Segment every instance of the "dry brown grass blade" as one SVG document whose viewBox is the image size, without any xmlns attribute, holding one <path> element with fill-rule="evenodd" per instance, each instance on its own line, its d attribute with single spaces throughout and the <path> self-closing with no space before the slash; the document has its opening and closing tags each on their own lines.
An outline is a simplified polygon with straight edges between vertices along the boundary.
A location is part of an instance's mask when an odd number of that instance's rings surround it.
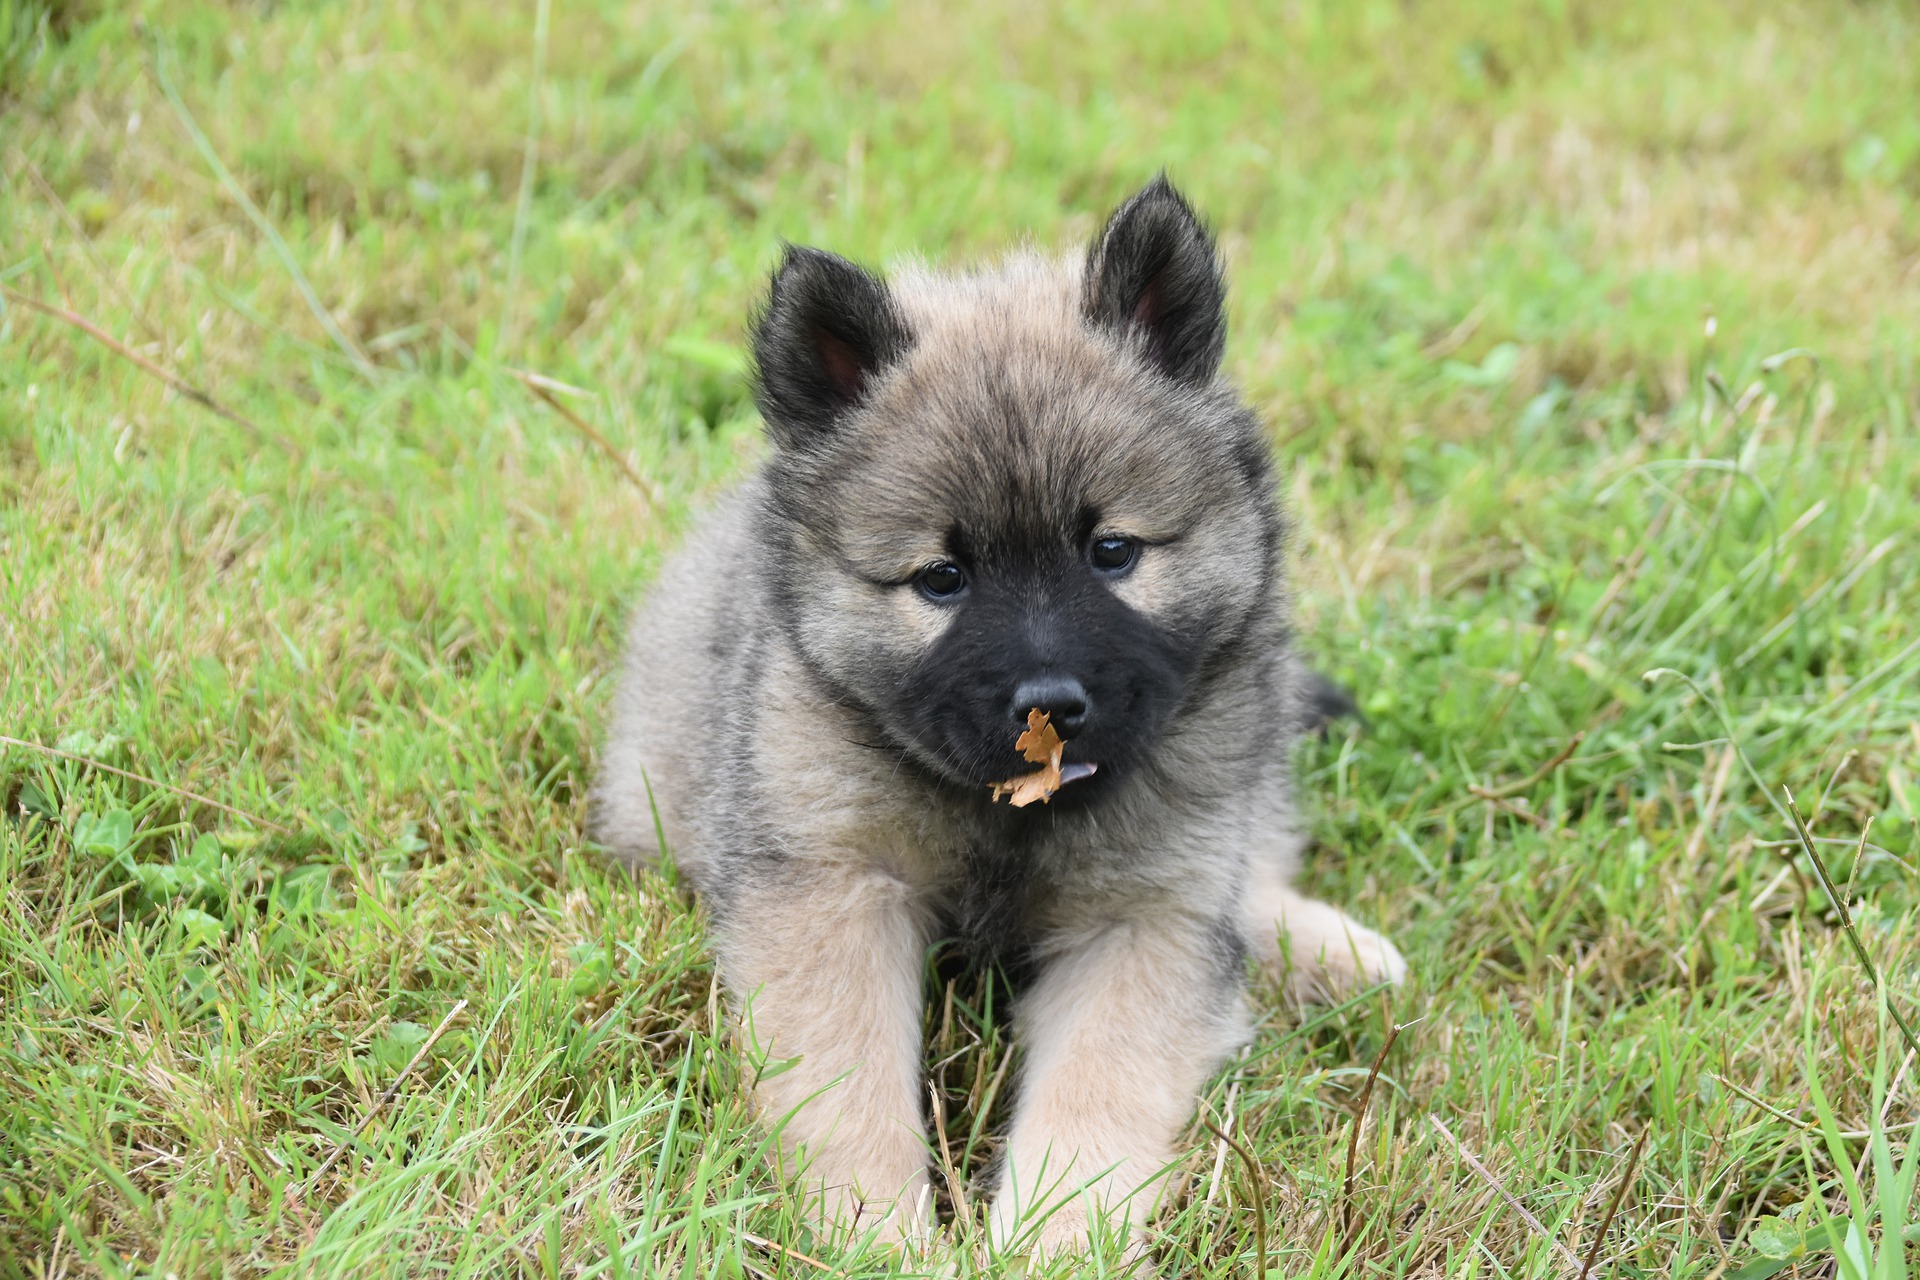
<svg viewBox="0 0 1920 1280">
<path fill-rule="evenodd" d="M 1218 1139 L 1232 1149 L 1246 1167 L 1253 1185 L 1256 1252 L 1255 1275 L 1264 1277 L 1268 1273 L 1269 1241 L 1265 1206 L 1270 1196 L 1270 1189 L 1263 1167 L 1255 1156 L 1242 1144 L 1203 1116 L 1200 1120 Z"/>
<path fill-rule="evenodd" d="M 555 390 L 570 391 L 578 390 L 545 376 L 519 369 L 508 369 L 510 373 L 540 400 L 557 413 L 591 442 L 619 469 L 641 494 L 650 514 L 657 513 L 659 501 L 651 486 L 616 447 L 599 431 L 554 394 Z"/>
<path fill-rule="evenodd" d="M 742 1240 L 757 1247 L 769 1250 L 812 1266 L 830 1275 L 841 1276 L 846 1275 L 829 1264 L 811 1256 L 754 1233 L 742 1231 L 739 1236 Z"/>
<path fill-rule="evenodd" d="M 120 285 L 94 248 L 91 240 L 69 207 L 30 158 L 16 149 L 15 154 L 18 161 L 61 220 L 99 278 L 153 342 L 162 342 L 163 338 L 158 328 L 145 314 L 138 304 Z"/>
<path fill-rule="evenodd" d="M 1013 1053 L 1003 1050 L 998 1065 L 989 1079 L 978 1101 L 970 1104 L 974 1115 L 983 1119 L 977 1120 L 969 1134 L 967 1143 L 962 1153 L 962 1161 L 972 1165 L 976 1146 L 981 1136 L 984 1118 L 992 1116 L 992 1110 L 1008 1077 L 1013 1061 Z"/>
<path fill-rule="evenodd" d="M 1459 350 L 1475 333 L 1483 321 L 1491 306 L 1492 298 L 1483 298 L 1448 332 L 1422 348 L 1420 353 L 1428 360 L 1437 361 L 1445 359 Z"/>
<path fill-rule="evenodd" d="M 1456 802 L 1456 808 L 1471 803 L 1473 799 L 1492 801 L 1501 801 L 1523 793 L 1552 774 L 1572 756 L 1582 743 L 1586 735 L 1584 730 L 1577 733 L 1551 758 L 1527 776 L 1517 781 L 1493 787 L 1470 786 L 1471 798 Z"/>
<path fill-rule="evenodd" d="M 1459 1156 L 1503 1201 L 1520 1218 L 1571 1267 L 1578 1268 L 1582 1262 L 1543 1225 L 1450 1130 L 1439 1117 L 1430 1114 L 1428 1118 L 1433 1127 L 1445 1138 Z"/>
<path fill-rule="evenodd" d="M 456 1002 L 392 1082 L 375 1101 L 349 1135 L 338 1143 L 303 1185 L 310 1191 L 338 1159 L 364 1132 L 394 1099 L 412 1073 L 446 1031 L 455 1017 L 465 1009 L 469 1002 L 463 998 Z"/>
<path fill-rule="evenodd" d="M 1352 1214 L 1352 1195 L 1360 1132 L 1379 1074 L 1386 1058 L 1403 1030 L 1419 1021 L 1392 1025 L 1384 1042 L 1372 1063 L 1366 1080 L 1355 1104 L 1347 1149 L 1341 1201 L 1343 1242 L 1341 1252 L 1343 1256 L 1352 1249 L 1354 1233 Z"/>
<path fill-rule="evenodd" d="M 1203 1204 L 1211 1205 L 1217 1194 L 1222 1177 L 1228 1150 L 1225 1142 L 1216 1140 L 1215 1155 L 1206 1193 Z M 1222 1107 L 1222 1116 L 1231 1126 L 1234 1122 L 1235 1108 L 1242 1082 L 1236 1070 L 1236 1076 L 1229 1088 L 1227 1095 Z"/>
<path fill-rule="evenodd" d="M 1711 1078 L 1750 1104 L 1776 1119 L 1804 1132 L 1817 1134 L 1819 1126 L 1794 1116 L 1768 1102 L 1756 1093 L 1718 1073 L 1709 1073 Z"/>
<path fill-rule="evenodd" d="M 294 834 L 292 829 L 200 794 L 165 782 L 106 764 L 78 754 L 0 734 L 0 744 L 14 746 L 77 763 L 138 782 L 143 784 L 208 806 L 284 834 Z"/>
<path fill-rule="evenodd" d="M 1546 817 L 1507 799 L 1483 793 L 1484 789 L 1476 787 L 1469 787 L 1469 791 L 1477 798 L 1485 801 L 1499 811 L 1517 819 L 1524 821 L 1539 831 L 1550 833 L 1554 830 L 1554 824 Z"/>
<path fill-rule="evenodd" d="M 8 301 L 62 322 L 82 331 L 123 358 L 161 381 L 177 393 L 229 421 L 263 438 L 268 435 L 258 424 L 226 406 L 207 393 L 182 380 L 157 364 L 138 354 L 93 322 L 71 310 L 51 304 L 1 285 L 0 292 Z"/>
<path fill-rule="evenodd" d="M 1783 787 L 1787 809 L 1791 816 L 1799 839 L 1841 924 L 1842 932 L 1846 936 L 1872 987 L 1878 992 L 1882 984 L 1879 970 L 1862 942 L 1846 902 L 1846 896 L 1840 892 L 1819 854 L 1807 823 L 1790 791 Z M 1888 996 L 1887 1010 L 1912 1052 L 1920 1055 L 1920 1038 Z M 1860 851 L 1864 851 L 1871 824 L 1870 819 L 1860 836 Z M 1857 865 L 1860 855 L 1857 851 L 1855 860 Z"/>
<path fill-rule="evenodd" d="M 1768 1102 L 1755 1092 L 1718 1073 L 1709 1073 L 1709 1077 L 1764 1113 L 1803 1132 L 1816 1135 L 1822 1132 L 1820 1126 L 1810 1121 L 1794 1116 Z M 1838 1130 L 1835 1136 L 1848 1141 L 1866 1141 L 1872 1137 L 1874 1130 L 1856 1128 Z M 1882 1131 L 1891 1134 L 1920 1128 L 1920 1120 L 1884 1126 Z"/>
<path fill-rule="evenodd" d="M 1605 1240 L 1624 1198 L 1626 1192 L 1632 1182 L 1647 1139 L 1651 1131 L 1649 1126 L 1643 1128 L 1635 1141 L 1624 1173 L 1612 1197 L 1608 1210 L 1581 1266 L 1579 1280 L 1586 1280 L 1592 1269 L 1597 1263 Z"/>
<path fill-rule="evenodd" d="M 139 30 L 148 43 L 150 71 L 181 126 L 230 198 L 237 204 L 274 251 L 321 328 L 370 382 L 376 378 L 378 370 L 364 350 L 338 323 L 318 295 L 286 241 L 226 165 L 180 95 L 167 68 L 166 48 L 158 32 L 143 26 Z"/>
<path fill-rule="evenodd" d="M 939 1167 L 947 1187 L 956 1223 L 968 1217 L 963 1188 L 952 1158 L 946 1123 L 944 1100 L 937 1082 L 929 1078 L 928 1089 L 938 1145 Z"/>
</svg>

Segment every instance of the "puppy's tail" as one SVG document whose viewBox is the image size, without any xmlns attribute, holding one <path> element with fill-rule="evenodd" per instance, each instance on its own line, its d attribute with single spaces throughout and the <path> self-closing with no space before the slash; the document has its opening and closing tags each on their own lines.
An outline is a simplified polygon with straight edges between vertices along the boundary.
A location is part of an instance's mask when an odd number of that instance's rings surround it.
<svg viewBox="0 0 1920 1280">
<path fill-rule="evenodd" d="M 1350 717 L 1359 720 L 1364 727 L 1366 721 L 1352 693 L 1320 673 L 1301 667 L 1297 673 L 1295 706 L 1301 732 L 1326 737 L 1333 722 Z"/>
</svg>

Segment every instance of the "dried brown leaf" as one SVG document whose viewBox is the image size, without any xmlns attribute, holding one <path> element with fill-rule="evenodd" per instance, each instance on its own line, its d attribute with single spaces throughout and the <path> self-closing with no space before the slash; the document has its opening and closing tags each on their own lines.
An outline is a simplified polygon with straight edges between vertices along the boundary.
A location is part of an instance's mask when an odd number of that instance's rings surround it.
<svg viewBox="0 0 1920 1280">
<path fill-rule="evenodd" d="M 1036 708 L 1028 712 L 1027 727 L 1016 740 L 1015 746 L 1027 761 L 1042 766 L 1034 772 L 991 785 L 994 801 L 1007 797 L 1012 807 L 1025 807 L 1033 802 L 1048 802 L 1064 783 L 1091 775 L 1097 769 L 1092 763 L 1062 766 L 1063 743 L 1048 714 Z"/>
</svg>

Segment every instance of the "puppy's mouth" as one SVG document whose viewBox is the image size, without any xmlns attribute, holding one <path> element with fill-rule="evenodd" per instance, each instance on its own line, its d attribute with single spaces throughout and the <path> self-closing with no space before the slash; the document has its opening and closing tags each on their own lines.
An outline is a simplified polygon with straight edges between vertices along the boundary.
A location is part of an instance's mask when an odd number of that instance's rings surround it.
<svg viewBox="0 0 1920 1280">
<path fill-rule="evenodd" d="M 1015 747 L 1026 761 L 1040 767 L 1033 771 L 990 785 L 993 800 L 1007 799 L 1012 807 L 1020 808 L 1036 802 L 1048 803 L 1059 790 L 1069 783 L 1091 777 L 1099 770 L 1097 762 L 1086 761 L 1064 762 L 1064 743 L 1046 713 L 1036 708 L 1028 713 L 1027 726 L 1016 739 Z"/>
</svg>

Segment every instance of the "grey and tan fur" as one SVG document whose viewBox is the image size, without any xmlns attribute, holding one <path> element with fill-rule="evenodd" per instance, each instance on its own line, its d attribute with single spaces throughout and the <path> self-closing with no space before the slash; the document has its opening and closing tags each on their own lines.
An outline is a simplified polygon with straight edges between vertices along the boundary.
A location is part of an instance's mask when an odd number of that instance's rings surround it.
<svg viewBox="0 0 1920 1280">
<path fill-rule="evenodd" d="M 1256 420 L 1217 374 L 1224 334 L 1222 287 L 1210 237 L 1164 179 L 1117 211 L 1082 263 L 1018 254 L 993 271 L 959 277 L 904 270 L 886 282 L 819 251 L 789 249 L 754 333 L 760 400 L 774 446 L 767 464 L 707 518 L 663 572 L 635 620 L 595 798 L 595 835 L 625 860 L 656 857 L 656 823 L 712 913 L 718 965 L 749 1035 L 770 1056 L 799 1061 L 758 1088 L 826 1219 L 918 1237 L 930 1216 L 921 1032 L 925 949 L 947 936 L 1030 975 L 1014 1015 L 1022 1078 L 990 1217 L 1001 1244 L 1048 1254 L 1084 1243 L 1093 1213 L 1140 1223 L 1207 1078 L 1246 1034 L 1241 996 L 1248 954 L 1313 996 L 1402 979 L 1405 964 L 1386 938 L 1290 888 L 1302 840 L 1289 785 L 1287 751 L 1305 722 L 1305 679 L 1291 648 L 1271 461 Z M 1099 770 L 1026 810 L 991 802 L 988 783 L 1026 771 L 1012 744 L 1030 704 L 1069 726 L 1066 754 Z"/>
</svg>

